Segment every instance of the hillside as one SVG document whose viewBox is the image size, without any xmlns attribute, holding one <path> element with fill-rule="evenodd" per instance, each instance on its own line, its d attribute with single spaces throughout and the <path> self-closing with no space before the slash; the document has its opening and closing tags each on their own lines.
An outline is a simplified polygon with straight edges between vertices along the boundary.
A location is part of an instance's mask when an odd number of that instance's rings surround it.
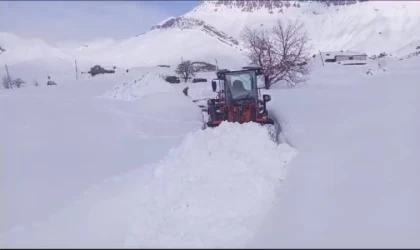
<svg viewBox="0 0 420 250">
<path fill-rule="evenodd" d="M 204 1 L 198 6 L 183 17 L 187 17 L 201 19 L 239 40 L 241 32 L 246 25 L 268 27 L 274 24 L 277 19 L 288 20 L 298 19 L 303 22 L 311 37 L 314 52 L 329 50 L 353 50 L 365 52 L 370 55 L 384 52 L 397 55 L 398 50 L 415 42 L 419 45 L 420 39 L 420 3 L 416 1 L 341 1 L 341 5 L 333 1 L 290 1 L 286 2 L 272 1 Z"/>
<path fill-rule="evenodd" d="M 167 20 L 160 25 L 153 26 L 148 32 L 111 45 L 101 49 L 90 50 L 88 47 L 78 51 L 74 54 L 82 60 L 93 58 L 99 62 L 112 63 L 122 67 L 143 66 L 153 66 L 161 64 L 177 65 L 183 57 L 186 60 L 192 60 L 212 62 L 217 59 L 220 64 L 237 65 L 241 65 L 247 60 L 240 51 L 237 41 L 228 35 L 205 23 L 204 21 L 190 18 L 183 18 L 179 17 Z"/>
<path fill-rule="evenodd" d="M 1 61 L 9 64 L 9 65 L 25 61 L 29 61 L 34 59 L 43 58 L 53 57 L 57 59 L 71 60 L 71 56 L 65 53 L 60 49 L 53 46 L 38 38 L 26 38 L 20 37 L 10 33 L 0 32 L 0 45 L 4 50 L 0 53 L 1 57 L 0 56 Z"/>
</svg>

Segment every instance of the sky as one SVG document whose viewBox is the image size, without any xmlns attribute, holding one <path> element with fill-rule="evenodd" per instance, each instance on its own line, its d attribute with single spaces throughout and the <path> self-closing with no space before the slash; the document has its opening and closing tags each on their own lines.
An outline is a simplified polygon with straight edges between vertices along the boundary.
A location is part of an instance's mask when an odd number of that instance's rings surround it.
<svg viewBox="0 0 420 250">
<path fill-rule="evenodd" d="M 26 37 L 40 38 L 51 44 L 55 44 L 75 42 L 86 42 L 98 39 L 108 38 L 113 39 L 122 39 L 137 35 L 150 29 L 150 27 L 171 16 L 178 16 L 184 14 L 196 6 L 199 1 L 172 1 L 167 1 L 0 1 L 0 32 L 5 32 L 12 33 L 19 36 Z"/>
</svg>

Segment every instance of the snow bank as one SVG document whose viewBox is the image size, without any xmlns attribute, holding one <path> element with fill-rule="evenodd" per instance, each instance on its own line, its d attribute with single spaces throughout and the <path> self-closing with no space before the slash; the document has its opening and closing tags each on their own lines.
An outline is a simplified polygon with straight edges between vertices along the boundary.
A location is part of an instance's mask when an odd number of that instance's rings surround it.
<svg viewBox="0 0 420 250">
<path fill-rule="evenodd" d="M 171 92 L 175 90 L 170 84 L 163 79 L 163 75 L 152 72 L 148 72 L 142 76 L 138 79 L 131 82 L 126 82 L 122 84 L 114 86 L 113 90 L 105 92 L 104 97 L 113 99 L 130 101 L 141 98 L 145 96 L 150 95 L 156 93 L 167 92 Z"/>
<path fill-rule="evenodd" d="M 185 137 L 179 147 L 173 148 L 162 161 L 107 179 L 87 190 L 84 195 L 75 200 L 73 206 L 56 213 L 51 220 L 44 223 L 37 223 L 21 231 L 6 233 L 0 244 L 3 247 L 140 247 L 240 247 L 245 245 L 257 231 L 259 225 L 276 200 L 276 191 L 285 175 L 286 166 L 296 154 L 295 150 L 284 144 L 277 145 L 270 140 L 265 129 L 256 124 L 241 124 L 223 123 L 218 128 L 198 131 L 191 133 Z"/>
</svg>

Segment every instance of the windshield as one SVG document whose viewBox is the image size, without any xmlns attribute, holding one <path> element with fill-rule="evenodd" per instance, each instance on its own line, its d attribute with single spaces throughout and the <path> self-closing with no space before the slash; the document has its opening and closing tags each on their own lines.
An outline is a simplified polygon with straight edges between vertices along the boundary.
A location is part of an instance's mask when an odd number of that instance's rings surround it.
<svg viewBox="0 0 420 250">
<path fill-rule="evenodd" d="M 252 96 L 253 76 L 253 72 L 245 72 L 247 73 L 235 74 L 226 74 L 226 78 L 227 84 L 230 88 L 233 100 L 234 99 L 238 99 L 242 98 L 251 97 Z"/>
</svg>

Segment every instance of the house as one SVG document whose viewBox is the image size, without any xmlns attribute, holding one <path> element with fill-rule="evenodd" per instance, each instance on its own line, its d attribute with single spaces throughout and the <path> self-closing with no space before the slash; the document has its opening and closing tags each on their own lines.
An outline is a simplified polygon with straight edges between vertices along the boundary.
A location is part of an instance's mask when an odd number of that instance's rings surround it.
<svg viewBox="0 0 420 250">
<path fill-rule="evenodd" d="M 343 61 L 350 61 L 354 60 L 359 61 L 366 61 L 367 59 L 367 54 L 365 53 L 350 51 L 337 51 L 335 52 L 324 52 L 322 56 L 325 62 L 330 63 L 338 62 Z"/>
<path fill-rule="evenodd" d="M 334 60 L 336 62 L 344 61 L 355 60 L 367 60 L 367 55 L 365 54 L 342 54 L 340 55 L 335 55 Z"/>
</svg>

